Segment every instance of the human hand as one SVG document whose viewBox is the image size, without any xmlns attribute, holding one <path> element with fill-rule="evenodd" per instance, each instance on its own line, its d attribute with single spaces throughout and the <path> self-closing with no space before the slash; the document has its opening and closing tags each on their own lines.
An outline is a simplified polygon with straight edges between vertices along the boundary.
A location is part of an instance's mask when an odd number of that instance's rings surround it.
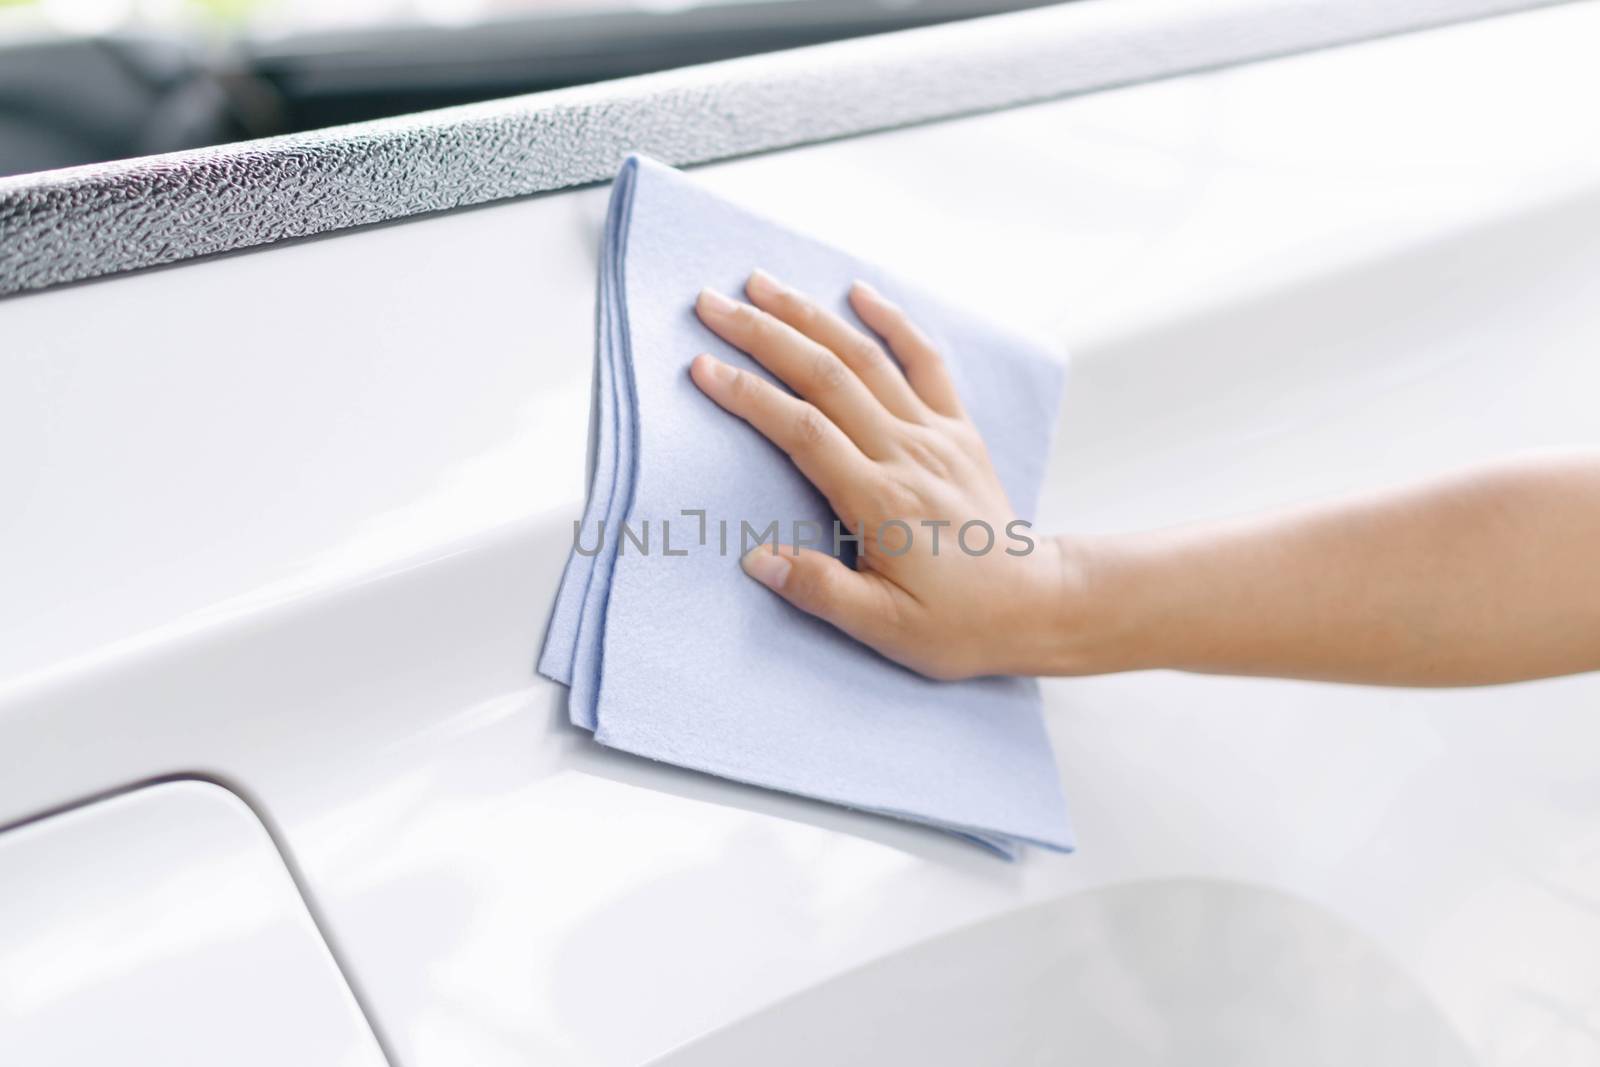
<svg viewBox="0 0 1600 1067">
<path fill-rule="evenodd" d="M 1393 490 L 1242 519 L 1102 537 L 1033 538 L 1033 551 L 1011 555 L 1014 512 L 938 353 L 902 312 L 860 282 L 849 294 L 855 313 L 888 347 L 758 271 L 747 282 L 748 305 L 703 291 L 696 308 L 709 328 L 759 362 L 795 392 L 701 354 L 690 369 L 701 390 L 784 449 L 850 530 L 865 528 L 856 570 L 819 551 L 759 547 L 742 561 L 747 572 L 786 599 L 912 669 L 942 680 L 998 673 L 1084 674 L 1154 668 L 1409 685 L 1486 684 L 1600 669 L 1600 572 L 1592 549 L 1600 530 L 1600 458 L 1592 449 L 1523 458 Z M 961 551 L 956 535 L 974 520 L 996 532 L 995 546 L 975 555 Z"/>
<path fill-rule="evenodd" d="M 863 534 L 854 571 L 828 553 L 791 546 L 759 546 L 742 559 L 746 572 L 800 609 L 822 618 L 886 656 L 931 678 L 954 679 L 996 673 L 1033 673 L 1049 653 L 1051 625 L 1076 569 L 1062 543 L 1033 535 L 1011 507 L 976 427 L 965 413 L 941 356 L 904 314 L 864 282 L 851 288 L 850 304 L 863 323 L 886 343 L 894 358 L 872 337 L 759 270 L 746 283 L 747 304 L 705 289 L 695 309 L 708 328 L 755 359 L 794 393 L 702 353 L 691 363 L 691 377 L 713 401 L 746 421 L 785 452 L 824 496 L 847 530 Z"/>
</svg>

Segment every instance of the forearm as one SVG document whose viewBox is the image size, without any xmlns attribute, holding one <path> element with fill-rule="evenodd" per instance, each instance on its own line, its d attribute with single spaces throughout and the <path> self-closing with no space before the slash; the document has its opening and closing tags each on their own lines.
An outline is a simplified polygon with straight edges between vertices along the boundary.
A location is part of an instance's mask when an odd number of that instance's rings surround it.
<svg viewBox="0 0 1600 1067">
<path fill-rule="evenodd" d="M 1416 488 L 1244 521 L 1062 543 L 1076 589 L 1065 594 L 1056 624 L 1063 635 L 1043 673 L 1080 674 L 1155 668 L 1411 685 L 1467 685 L 1510 681 L 1600 668 L 1600 455 L 1531 458 L 1448 478 Z"/>
</svg>

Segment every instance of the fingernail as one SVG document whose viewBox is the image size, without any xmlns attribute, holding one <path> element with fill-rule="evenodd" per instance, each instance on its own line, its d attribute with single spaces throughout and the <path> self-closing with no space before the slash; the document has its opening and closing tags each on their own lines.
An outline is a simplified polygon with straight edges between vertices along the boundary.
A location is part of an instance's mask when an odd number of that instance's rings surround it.
<svg viewBox="0 0 1600 1067">
<path fill-rule="evenodd" d="M 785 288 L 778 280 L 763 270 L 757 268 L 750 276 L 747 282 L 747 291 L 753 295 L 765 298 L 775 297 L 783 293 Z"/>
<path fill-rule="evenodd" d="M 791 564 L 784 556 L 776 554 L 768 547 L 757 547 L 743 557 L 741 563 L 746 573 L 772 590 L 781 590 L 791 569 Z"/>
<path fill-rule="evenodd" d="M 872 285 L 863 280 L 856 280 L 853 284 L 853 288 L 858 294 L 880 302 L 884 301 L 881 295 Z"/>
<path fill-rule="evenodd" d="M 706 353 L 702 353 L 696 357 L 694 362 L 699 365 L 701 372 L 713 381 L 724 384 L 732 380 L 735 374 L 735 369 L 731 366 Z"/>
<path fill-rule="evenodd" d="M 725 317 L 735 312 L 737 305 L 733 300 L 714 290 L 706 288 L 699 295 L 699 306 L 702 311 L 717 317 Z"/>
</svg>

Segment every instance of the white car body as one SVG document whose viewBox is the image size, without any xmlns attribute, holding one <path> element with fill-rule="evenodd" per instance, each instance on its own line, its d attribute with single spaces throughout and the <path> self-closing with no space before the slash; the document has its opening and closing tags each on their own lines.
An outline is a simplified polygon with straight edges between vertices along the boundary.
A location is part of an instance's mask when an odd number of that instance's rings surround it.
<svg viewBox="0 0 1600 1067">
<path fill-rule="evenodd" d="M 606 189 L 590 186 L 0 300 L 0 811 L 0 850 L 0 1062 L 140 1057 L 152 1026 L 173 1037 L 168 1061 L 508 1064 L 960 1063 L 1584 1065 L 1600 1061 L 1600 677 L 1439 693 L 1154 673 L 1045 683 L 1047 713 L 1081 849 L 1008 864 L 941 834 L 604 751 L 565 722 L 563 692 L 532 669 L 584 493 L 597 246 Z M 1527 448 L 1600 443 L 1600 4 L 1580 3 L 697 167 L 712 188 L 1047 337 L 1074 358 L 1040 525 L 1047 530 L 1151 527 L 1361 489 Z M 93 961 L 40 976 L 39 960 Z M 126 847 L 146 831 L 168 851 Z"/>
</svg>

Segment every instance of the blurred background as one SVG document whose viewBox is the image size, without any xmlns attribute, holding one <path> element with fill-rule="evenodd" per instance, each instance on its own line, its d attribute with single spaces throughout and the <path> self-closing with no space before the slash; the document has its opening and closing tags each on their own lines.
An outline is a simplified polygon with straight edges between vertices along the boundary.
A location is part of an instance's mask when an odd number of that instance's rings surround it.
<svg viewBox="0 0 1600 1067">
<path fill-rule="evenodd" d="M 676 0 L 320 0 L 0 0 L 0 176 L 314 129 L 454 104 L 588 83 L 727 58 L 1043 5 L 1039 0 L 765 0 L 716 3 Z"/>
</svg>

